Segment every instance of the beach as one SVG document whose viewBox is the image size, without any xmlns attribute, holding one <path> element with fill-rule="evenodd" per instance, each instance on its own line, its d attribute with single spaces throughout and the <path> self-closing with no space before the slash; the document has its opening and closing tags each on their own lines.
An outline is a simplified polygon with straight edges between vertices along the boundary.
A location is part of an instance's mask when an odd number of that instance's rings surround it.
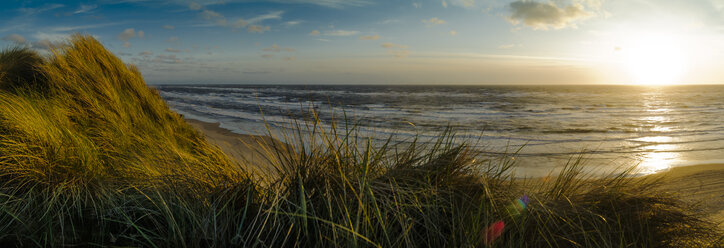
<svg viewBox="0 0 724 248">
<path fill-rule="evenodd" d="M 217 146 L 236 163 L 245 169 L 263 173 L 271 173 L 273 167 L 260 144 L 270 144 L 275 140 L 270 137 L 266 136 L 239 134 L 234 133 L 229 130 L 220 127 L 218 123 L 210 123 L 186 118 L 186 122 L 201 132 L 210 143 Z M 278 140 L 276 144 L 281 144 Z"/>
<path fill-rule="evenodd" d="M 720 228 L 724 229 L 724 164 L 702 164 L 679 167 L 675 167 L 666 171 L 646 176 L 662 180 L 662 188 L 666 191 L 674 194 L 688 203 L 697 204 L 703 215 L 707 216 L 709 220 L 719 224 Z M 218 123 L 211 123 L 190 119 L 185 120 L 204 134 L 208 141 L 217 146 L 232 159 L 242 165 L 254 165 L 253 170 L 262 171 L 269 171 L 271 166 L 260 148 L 259 142 L 268 143 L 272 141 L 271 137 L 254 135 L 238 134 L 220 127 Z"/>
<path fill-rule="evenodd" d="M 699 204 L 699 209 L 712 221 L 719 224 L 719 229 L 724 229 L 724 164 L 704 164 L 697 165 L 678 167 L 673 168 L 667 171 L 648 176 L 662 179 L 663 187 L 666 191 L 674 193 L 683 200 L 692 203 Z"/>
</svg>

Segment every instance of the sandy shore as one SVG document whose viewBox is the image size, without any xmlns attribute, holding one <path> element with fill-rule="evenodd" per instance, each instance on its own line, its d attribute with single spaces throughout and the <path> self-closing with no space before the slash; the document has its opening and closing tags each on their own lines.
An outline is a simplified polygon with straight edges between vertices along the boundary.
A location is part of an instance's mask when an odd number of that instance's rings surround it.
<svg viewBox="0 0 724 248">
<path fill-rule="evenodd" d="M 705 164 L 703 165 L 697 165 L 673 168 L 668 171 L 648 176 L 651 177 L 662 177 L 664 189 L 680 196 L 684 200 L 690 202 L 699 204 L 704 214 L 710 217 L 711 220 L 719 224 L 720 228 L 724 229 L 724 164 Z"/>
<path fill-rule="evenodd" d="M 720 223 L 720 227 L 724 229 L 724 164 L 707 164 L 673 168 L 668 171 L 648 176 L 649 177 L 660 177 L 663 181 L 663 186 L 665 190 L 676 194 L 686 201 L 699 204 L 704 214 L 710 217 L 712 221 Z M 190 119 L 186 121 L 206 135 L 207 140 L 221 148 L 224 152 L 241 165 L 254 170 L 265 173 L 270 173 L 272 167 L 259 143 L 270 144 L 274 141 L 270 137 L 262 136 L 237 134 L 219 127 L 219 123 L 208 123 Z"/>
<path fill-rule="evenodd" d="M 189 119 L 185 121 L 203 133 L 208 141 L 217 146 L 232 159 L 243 167 L 265 173 L 272 173 L 272 166 L 270 161 L 268 160 L 262 144 L 270 144 L 275 141 L 279 145 L 283 144 L 267 136 L 247 135 L 234 133 L 226 129 L 220 127 L 218 123 L 210 123 Z"/>
</svg>

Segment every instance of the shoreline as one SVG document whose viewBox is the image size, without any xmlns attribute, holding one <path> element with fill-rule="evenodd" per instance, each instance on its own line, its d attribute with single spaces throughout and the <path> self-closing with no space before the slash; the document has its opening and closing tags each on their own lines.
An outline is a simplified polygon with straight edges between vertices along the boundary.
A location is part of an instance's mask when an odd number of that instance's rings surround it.
<svg viewBox="0 0 724 248">
<path fill-rule="evenodd" d="M 250 169 L 257 172 L 266 173 L 272 172 L 274 167 L 263 149 L 261 144 L 271 144 L 275 142 L 278 144 L 283 144 L 282 142 L 267 136 L 241 134 L 235 133 L 230 130 L 220 127 L 220 122 L 206 122 L 198 120 L 185 118 L 185 121 L 205 136 L 210 143 L 217 146 L 234 162 L 244 169 Z"/>
<path fill-rule="evenodd" d="M 702 213 L 718 224 L 720 228 L 724 229 L 724 163 L 705 163 L 674 167 L 667 170 L 648 175 L 641 176 L 641 178 L 662 180 L 662 190 L 674 194 L 686 202 L 700 205 Z M 185 119 L 189 124 L 205 135 L 208 141 L 217 146 L 233 160 L 245 168 L 263 172 L 270 172 L 273 167 L 261 150 L 259 144 L 270 144 L 270 142 L 281 142 L 266 136 L 242 134 L 235 133 L 230 130 L 221 127 L 219 122 L 208 122 L 192 119 Z"/>
</svg>

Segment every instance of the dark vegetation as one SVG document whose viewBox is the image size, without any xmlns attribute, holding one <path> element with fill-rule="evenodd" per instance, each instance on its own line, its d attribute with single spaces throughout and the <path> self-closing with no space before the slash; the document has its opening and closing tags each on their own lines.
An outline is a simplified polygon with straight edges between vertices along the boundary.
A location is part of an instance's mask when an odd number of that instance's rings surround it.
<svg viewBox="0 0 724 248">
<path fill-rule="evenodd" d="M 44 57 L 26 48 L 10 48 L 0 53 L 0 246 L 129 246 L 152 247 L 561 247 L 721 247 L 722 234 L 676 198 L 657 190 L 657 182 L 628 177 L 628 171 L 602 178 L 591 178 L 581 172 L 580 159 L 572 160 L 558 176 L 550 180 L 515 180 L 508 173 L 515 166 L 509 158 L 488 158 L 466 145 L 456 145 L 454 133 L 446 130 L 435 143 L 412 142 L 406 145 L 372 143 L 359 136 L 354 125 L 324 130 L 311 112 L 309 121 L 300 121 L 281 139 L 290 145 L 260 144 L 274 168 L 274 177 L 254 174 L 229 159 L 175 113 L 170 110 L 155 90 L 148 88 L 136 67 L 124 64 L 91 37 L 76 35 L 67 45 Z M 489 225 L 502 220 L 506 225 L 499 238 L 490 237 Z M 514 204 L 523 194 L 531 198 L 525 209 Z"/>
</svg>

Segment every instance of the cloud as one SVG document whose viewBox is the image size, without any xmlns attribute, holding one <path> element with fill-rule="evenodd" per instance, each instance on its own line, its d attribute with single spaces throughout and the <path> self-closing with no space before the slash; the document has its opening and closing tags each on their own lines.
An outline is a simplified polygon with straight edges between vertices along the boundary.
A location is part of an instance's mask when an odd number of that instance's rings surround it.
<svg viewBox="0 0 724 248">
<path fill-rule="evenodd" d="M 22 13 L 28 15 L 32 15 L 55 9 L 64 7 L 64 5 L 62 4 L 49 4 L 51 5 L 46 5 L 42 7 L 36 8 L 21 8 L 17 10 L 21 12 Z"/>
<path fill-rule="evenodd" d="M 129 48 L 131 46 L 130 42 L 127 41 L 123 43 L 123 45 L 125 48 Z"/>
<path fill-rule="evenodd" d="M 175 54 L 169 55 L 164 55 L 163 54 L 156 56 L 152 61 L 152 62 L 168 64 L 181 64 L 182 62 L 182 60 L 178 58 L 177 57 Z"/>
<path fill-rule="evenodd" d="M 391 48 L 406 49 L 409 47 L 405 45 L 396 44 L 388 42 L 384 42 L 386 43 L 382 43 L 382 47 L 385 48 Z"/>
<path fill-rule="evenodd" d="M 277 44 L 273 44 L 272 46 L 268 48 L 264 48 L 263 51 L 280 52 L 280 49 L 278 45 Z"/>
<path fill-rule="evenodd" d="M 432 27 L 431 26 L 444 24 L 447 22 L 444 20 L 442 20 L 436 17 L 433 17 L 433 18 L 425 20 L 422 20 L 422 22 L 427 24 L 428 27 Z"/>
<path fill-rule="evenodd" d="M 360 36 L 359 39 L 362 40 L 379 40 L 380 38 L 380 36 L 378 35 L 369 35 L 365 36 Z"/>
<path fill-rule="evenodd" d="M 171 25 L 165 25 L 161 27 L 168 30 L 174 30 L 175 28 L 175 26 Z"/>
<path fill-rule="evenodd" d="M 287 57 L 285 57 L 284 60 L 287 61 L 294 61 L 295 59 L 295 57 L 291 56 Z"/>
<path fill-rule="evenodd" d="M 94 29 L 104 27 L 117 25 L 122 24 L 119 22 L 115 22 L 111 23 L 92 24 L 88 25 L 70 26 L 60 26 L 51 28 L 52 31 L 57 32 L 65 32 L 77 30 L 81 30 Z"/>
<path fill-rule="evenodd" d="M 46 39 L 52 42 L 57 43 L 61 43 L 67 41 L 69 38 L 69 34 L 53 33 L 37 32 L 32 36 L 37 40 L 44 40 Z M 93 36 L 97 39 L 99 37 Z"/>
<path fill-rule="evenodd" d="M 166 52 L 177 53 L 181 52 L 181 50 L 172 48 L 166 48 L 165 50 Z"/>
<path fill-rule="evenodd" d="M 262 49 L 263 51 L 270 52 L 277 52 L 277 53 L 282 51 L 289 52 L 296 52 L 296 49 L 290 48 L 283 48 L 277 45 L 278 44 L 274 44 L 270 47 L 269 47 Z"/>
<path fill-rule="evenodd" d="M 309 35 L 314 36 L 320 35 L 320 31 L 316 30 L 314 30 L 310 32 Z"/>
<path fill-rule="evenodd" d="M 144 52 L 140 52 L 139 55 L 142 56 L 151 56 L 153 53 L 150 51 L 142 51 Z"/>
<path fill-rule="evenodd" d="M 408 46 L 407 45 L 403 45 L 387 42 L 381 44 L 382 47 L 387 49 L 389 54 L 390 54 L 397 58 L 404 58 L 408 56 L 409 54 Z"/>
<path fill-rule="evenodd" d="M 277 20 L 282 18 L 282 13 L 283 15 L 284 11 L 274 11 L 276 12 L 271 12 L 266 14 L 260 15 L 250 19 L 246 20 L 249 24 L 253 24 L 260 23 L 266 20 L 275 19 Z"/>
<path fill-rule="evenodd" d="M 270 26 L 259 25 L 259 23 L 272 19 L 282 19 L 283 11 L 270 12 L 266 14 L 260 15 L 247 20 L 240 18 L 234 22 L 230 24 L 225 16 L 217 12 L 210 10 L 205 9 L 199 14 L 203 19 L 208 20 L 213 22 L 217 25 L 226 27 L 230 27 L 234 29 L 241 28 L 247 28 L 247 32 L 252 33 L 263 33 L 270 30 Z"/>
<path fill-rule="evenodd" d="M 449 34 L 452 36 L 458 35 L 456 34 L 458 33 L 454 30 L 449 31 Z"/>
<path fill-rule="evenodd" d="M 418 9 L 422 7 L 422 4 L 421 3 L 413 2 L 412 4 L 414 8 L 418 8 Z"/>
<path fill-rule="evenodd" d="M 499 46 L 498 45 L 498 49 L 510 49 L 515 47 L 517 45 L 513 44 L 504 44 Z"/>
<path fill-rule="evenodd" d="M 140 38 L 144 38 L 145 36 L 145 32 L 141 30 L 140 29 L 137 33 L 138 37 Z"/>
<path fill-rule="evenodd" d="M 117 36 L 118 39 L 123 41 L 126 42 L 131 39 L 135 37 L 136 35 L 134 28 L 127 28 Z"/>
<path fill-rule="evenodd" d="M 270 27 L 268 26 L 250 25 L 249 27 L 248 25 L 247 31 L 250 33 L 263 33 L 270 30 Z"/>
<path fill-rule="evenodd" d="M 384 25 L 394 23 L 398 23 L 401 21 L 397 19 L 387 19 L 382 21 L 381 21 L 376 24 L 380 24 Z"/>
<path fill-rule="evenodd" d="M 389 50 L 388 52 L 394 56 L 395 57 L 400 58 L 404 58 L 409 56 L 409 51 L 407 50 Z"/>
<path fill-rule="evenodd" d="M 534 29 L 547 30 L 551 28 L 558 29 L 569 27 L 576 27 L 575 22 L 589 18 L 596 15 L 593 13 L 585 10 L 583 5 L 579 3 L 575 3 L 560 7 L 551 2 L 542 3 L 542 2 L 518 0 L 509 4 L 511 14 L 507 19 L 516 26 L 521 23 Z"/>
<path fill-rule="evenodd" d="M 475 7 L 475 0 L 451 0 L 451 4 L 465 8 L 471 8 Z"/>
<path fill-rule="evenodd" d="M 197 3 L 193 2 L 192 1 L 189 5 L 189 9 L 192 10 L 200 10 L 202 6 Z"/>
<path fill-rule="evenodd" d="M 74 10 L 73 14 L 80 14 L 89 12 L 97 8 L 97 5 L 87 5 L 81 4 L 79 8 L 75 12 Z"/>
<path fill-rule="evenodd" d="M 260 56 L 263 58 L 268 59 L 275 57 L 273 56 L 275 55 L 269 54 L 264 54 Z"/>
<path fill-rule="evenodd" d="M 347 30 L 329 30 L 331 31 L 327 31 L 323 34 L 326 36 L 351 36 L 356 35 L 360 32 L 359 31 Z"/>
<path fill-rule="evenodd" d="M 270 0 L 270 2 L 282 3 L 295 4 L 312 4 L 327 7 L 333 8 L 356 7 L 363 6 L 371 4 L 371 1 L 367 0 Z"/>
<path fill-rule="evenodd" d="M 217 12 L 209 10 L 203 10 L 200 14 L 200 16 L 204 19 L 212 21 L 217 24 L 222 26 L 226 26 L 227 25 L 227 21 L 225 17 L 221 14 Z"/>
<path fill-rule="evenodd" d="M 27 39 L 20 35 L 16 34 L 10 34 L 10 35 L 3 37 L 2 40 L 9 41 L 15 43 L 19 45 L 23 45 L 27 43 Z"/>
<path fill-rule="evenodd" d="M 179 38 L 175 36 L 171 36 L 167 41 L 168 42 L 173 43 L 179 40 Z"/>
<path fill-rule="evenodd" d="M 298 20 L 296 21 L 289 21 L 284 23 L 285 26 L 289 27 L 298 25 L 302 23 L 303 22 Z"/>
<path fill-rule="evenodd" d="M 54 43 L 47 39 L 41 39 L 43 40 L 39 40 L 32 43 L 32 47 L 43 50 L 49 50 L 53 47 L 58 45 Z"/>
<path fill-rule="evenodd" d="M 445 9 L 446 8 L 448 7 L 448 3 L 444 0 L 442 0 L 442 5 Z"/>
</svg>

